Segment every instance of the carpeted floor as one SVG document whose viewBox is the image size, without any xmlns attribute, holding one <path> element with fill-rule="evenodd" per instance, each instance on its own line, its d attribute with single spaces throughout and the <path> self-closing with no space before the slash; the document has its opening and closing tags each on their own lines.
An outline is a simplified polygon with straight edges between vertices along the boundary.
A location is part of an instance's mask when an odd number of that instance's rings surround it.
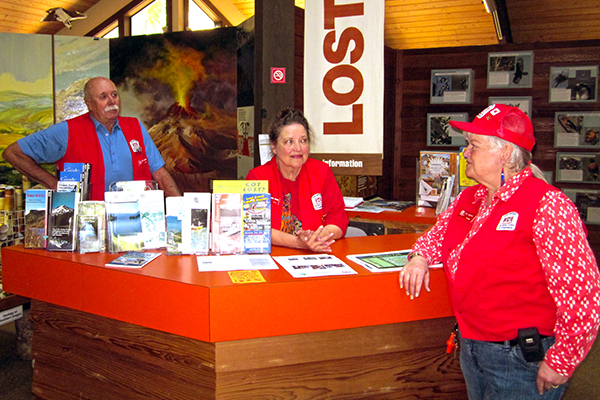
<svg viewBox="0 0 600 400">
<path fill-rule="evenodd" d="M 32 362 L 20 359 L 16 350 L 16 336 L 14 322 L 0 326 L 0 400 L 35 400 L 36 398 L 31 392 L 32 368 Z M 569 384 L 563 400 L 600 400 L 600 338 L 595 343 L 589 355 L 577 369 Z"/>
</svg>

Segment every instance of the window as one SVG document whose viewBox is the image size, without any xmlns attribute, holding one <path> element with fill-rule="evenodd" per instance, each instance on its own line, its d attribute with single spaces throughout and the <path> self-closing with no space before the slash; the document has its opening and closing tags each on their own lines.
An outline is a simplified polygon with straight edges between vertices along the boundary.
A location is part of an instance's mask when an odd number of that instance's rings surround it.
<svg viewBox="0 0 600 400">
<path fill-rule="evenodd" d="M 130 2 L 127 6 L 116 12 L 111 19 L 107 20 L 89 33 L 89 35 L 106 38 L 119 38 L 119 25 L 123 24 L 126 36 L 144 35 L 162 33 L 167 32 L 168 23 L 167 18 L 174 9 L 167 10 L 167 6 L 174 8 L 174 1 L 164 0 L 138 0 Z M 174 27 L 175 30 L 200 30 L 213 29 L 222 25 L 218 11 L 214 7 L 206 5 L 202 0 L 184 0 L 179 6 L 184 7 L 187 1 L 188 27 Z M 177 13 L 183 12 L 178 10 Z"/>
<path fill-rule="evenodd" d="M 189 0 L 188 17 L 188 26 L 190 30 L 196 30 L 215 29 L 215 23 L 198 5 L 194 0 Z"/>
<path fill-rule="evenodd" d="M 118 38 L 119 36 L 119 32 L 118 25 L 111 30 L 102 36 L 104 38 L 109 39 L 114 38 Z"/>
<path fill-rule="evenodd" d="M 160 33 L 164 32 L 163 28 L 167 26 L 166 0 L 155 0 L 136 13 L 131 18 L 131 36 Z"/>
</svg>

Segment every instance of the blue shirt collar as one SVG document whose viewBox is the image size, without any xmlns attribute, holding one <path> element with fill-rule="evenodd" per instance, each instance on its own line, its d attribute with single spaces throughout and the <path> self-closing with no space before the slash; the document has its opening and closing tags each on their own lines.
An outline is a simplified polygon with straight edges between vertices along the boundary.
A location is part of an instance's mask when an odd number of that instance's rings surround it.
<svg viewBox="0 0 600 400">
<path fill-rule="evenodd" d="M 105 126 L 95 119 L 90 113 L 89 115 L 93 122 L 97 132 L 106 135 L 110 135 L 110 131 L 109 133 Z M 117 117 L 117 120 L 113 128 L 114 133 L 116 129 L 120 130 L 119 120 Z"/>
</svg>

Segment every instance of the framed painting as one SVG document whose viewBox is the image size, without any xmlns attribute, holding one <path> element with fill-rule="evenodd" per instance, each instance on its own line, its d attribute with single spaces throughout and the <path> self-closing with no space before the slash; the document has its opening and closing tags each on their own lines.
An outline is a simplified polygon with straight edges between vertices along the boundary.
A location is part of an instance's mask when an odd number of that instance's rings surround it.
<svg viewBox="0 0 600 400">
<path fill-rule="evenodd" d="M 592 66 L 566 67 L 550 67 L 550 89 L 549 102 L 597 102 L 597 88 L 598 68 L 597 64 Z"/>
<path fill-rule="evenodd" d="M 427 116 L 427 146 L 466 146 L 466 141 L 463 136 L 462 131 L 456 130 L 450 125 L 449 121 L 453 120 L 458 121 L 467 121 L 468 115 L 467 113 L 429 113 Z"/>
<path fill-rule="evenodd" d="M 566 187 L 563 191 L 574 203 L 578 210 L 581 218 L 585 223 L 592 224 L 600 224 L 600 190 L 582 189 L 568 189 Z"/>
<path fill-rule="evenodd" d="M 589 148 L 600 149 L 600 112 L 582 112 L 564 111 L 555 113 L 554 130 L 554 147 Z"/>
<path fill-rule="evenodd" d="M 494 104 L 503 104 L 515 107 L 517 107 L 527 115 L 531 118 L 532 108 L 532 97 L 526 96 L 522 97 L 490 97 L 488 103 L 489 105 Z"/>
<path fill-rule="evenodd" d="M 431 70 L 431 83 L 430 102 L 433 104 L 472 104 L 474 72 L 472 69 L 459 69 L 455 70 Z"/>
<path fill-rule="evenodd" d="M 531 88 L 533 79 L 533 51 L 525 52 L 488 53 L 488 65 L 487 88 Z"/>
<path fill-rule="evenodd" d="M 593 183 L 600 184 L 600 173 L 599 169 L 600 153 L 586 153 L 564 152 L 557 153 L 556 170 L 556 182 L 566 182 L 589 183 Z"/>
</svg>

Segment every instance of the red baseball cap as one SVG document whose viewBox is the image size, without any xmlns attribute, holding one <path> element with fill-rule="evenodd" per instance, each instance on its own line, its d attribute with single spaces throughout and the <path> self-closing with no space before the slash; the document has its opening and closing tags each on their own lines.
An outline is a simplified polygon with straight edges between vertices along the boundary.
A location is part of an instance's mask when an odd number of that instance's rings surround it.
<svg viewBox="0 0 600 400">
<path fill-rule="evenodd" d="M 495 136 L 517 145 L 531 152 L 535 144 L 535 139 L 533 133 L 533 127 L 531 121 L 527 115 L 517 107 L 514 107 L 502 104 L 495 104 L 488 107 L 477 115 L 473 122 L 449 121 L 451 126 L 457 129 L 472 133 L 489 136 Z"/>
</svg>

